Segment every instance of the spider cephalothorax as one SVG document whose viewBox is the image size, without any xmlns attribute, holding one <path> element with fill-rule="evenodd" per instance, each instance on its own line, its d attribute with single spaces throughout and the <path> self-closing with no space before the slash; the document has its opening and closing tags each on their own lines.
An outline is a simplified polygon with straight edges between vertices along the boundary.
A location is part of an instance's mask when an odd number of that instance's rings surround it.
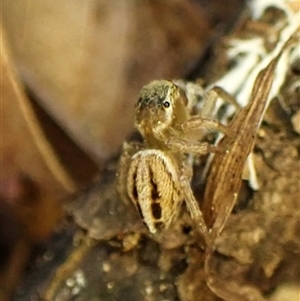
<svg viewBox="0 0 300 301">
<path fill-rule="evenodd" d="M 179 88 L 173 82 L 165 80 L 154 81 L 143 87 L 140 93 L 140 96 L 136 105 L 135 124 L 136 127 L 145 139 L 152 135 L 156 138 L 160 139 L 164 133 L 171 129 L 175 130 L 179 127 L 183 120 L 187 120 L 188 113 L 186 109 L 186 103 L 187 101 L 185 96 Z"/>
</svg>

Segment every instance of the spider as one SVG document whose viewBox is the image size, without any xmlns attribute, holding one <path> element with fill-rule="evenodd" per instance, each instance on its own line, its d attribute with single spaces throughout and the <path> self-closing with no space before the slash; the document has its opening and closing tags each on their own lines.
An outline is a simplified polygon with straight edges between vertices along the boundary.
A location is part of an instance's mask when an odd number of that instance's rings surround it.
<svg viewBox="0 0 300 301">
<path fill-rule="evenodd" d="M 210 90 L 205 97 L 205 102 L 199 115 L 193 115 L 197 98 L 203 91 L 195 83 L 185 87 L 181 82 L 175 82 L 167 80 L 155 80 L 142 88 L 135 109 L 135 126 L 143 138 L 143 143 L 125 143 L 119 164 L 118 179 L 119 190 L 124 199 L 129 198 L 134 204 L 150 232 L 154 234 L 168 228 L 177 215 L 184 200 L 191 216 L 207 243 L 209 239 L 209 233 L 199 206 L 190 185 L 192 174 L 192 167 L 190 155 L 201 155 L 218 151 L 218 147 L 201 141 L 208 130 L 217 130 L 229 136 L 228 129 L 217 120 L 212 118 L 213 112 L 218 95 L 214 90 Z"/>
</svg>

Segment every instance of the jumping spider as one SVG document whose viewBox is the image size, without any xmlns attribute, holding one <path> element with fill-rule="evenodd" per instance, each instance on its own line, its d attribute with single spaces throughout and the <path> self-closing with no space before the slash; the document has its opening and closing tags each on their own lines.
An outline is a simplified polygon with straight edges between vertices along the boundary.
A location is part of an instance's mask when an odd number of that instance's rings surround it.
<svg viewBox="0 0 300 301">
<path fill-rule="evenodd" d="M 217 120 L 212 119 L 213 112 L 218 94 L 213 90 L 209 91 L 205 98 L 205 102 L 199 115 L 193 115 L 196 103 L 197 93 L 190 93 L 192 88 L 197 90 L 196 84 L 184 92 L 175 82 L 166 80 L 156 80 L 143 87 L 135 109 L 135 126 L 143 137 L 143 143 L 124 143 L 118 174 L 119 189 L 124 199 L 129 198 L 133 202 L 150 232 L 154 233 L 168 228 L 177 215 L 184 199 L 190 214 L 208 244 L 209 240 L 209 233 L 201 211 L 190 186 L 192 175 L 192 167 L 189 159 L 191 155 L 202 155 L 217 151 L 218 147 L 205 142 L 201 142 L 207 130 L 216 130 L 228 135 L 228 129 Z"/>
</svg>

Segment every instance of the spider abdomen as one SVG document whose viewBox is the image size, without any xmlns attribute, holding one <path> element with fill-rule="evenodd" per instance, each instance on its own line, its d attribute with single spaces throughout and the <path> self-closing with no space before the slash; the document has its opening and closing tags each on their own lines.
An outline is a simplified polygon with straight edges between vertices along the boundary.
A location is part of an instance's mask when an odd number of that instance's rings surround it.
<svg viewBox="0 0 300 301">
<path fill-rule="evenodd" d="M 137 208 L 143 220 L 151 233 L 154 233 L 160 230 L 168 228 L 172 221 L 177 215 L 182 199 L 180 186 L 180 182 L 175 161 L 163 151 L 156 149 L 148 149 L 137 152 L 132 158 L 129 169 L 127 180 L 127 190 L 130 198 Z"/>
</svg>

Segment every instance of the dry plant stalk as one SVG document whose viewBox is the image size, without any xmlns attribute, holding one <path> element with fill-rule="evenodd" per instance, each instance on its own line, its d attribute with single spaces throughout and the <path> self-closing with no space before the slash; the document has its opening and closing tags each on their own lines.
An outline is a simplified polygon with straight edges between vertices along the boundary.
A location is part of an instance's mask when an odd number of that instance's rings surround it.
<svg viewBox="0 0 300 301">
<path fill-rule="evenodd" d="M 5 35 L 2 28 L 0 28 L 0 34 L 2 38 L 1 52 L 1 64 L 3 75 L 5 79 L 5 89 L 11 89 L 13 92 L 18 106 L 26 124 L 28 130 L 32 136 L 32 140 L 35 145 L 45 164 L 49 171 L 58 183 L 68 192 L 74 192 L 76 187 L 75 183 L 61 164 L 52 147 L 45 136 L 28 98 L 25 94 L 24 89 L 18 77 L 6 43 Z M 6 95 L 4 95 L 4 101 L 7 101 Z M 8 84 L 6 84 L 7 80 Z"/>
<path fill-rule="evenodd" d="M 210 230 L 210 238 L 213 244 L 223 229 L 236 201 L 241 186 L 243 169 L 247 159 L 254 146 L 256 135 L 265 111 L 266 105 L 275 74 L 275 69 L 282 54 L 289 46 L 295 42 L 295 37 L 291 37 L 286 43 L 276 57 L 263 69 L 259 73 L 255 81 L 252 92 L 251 99 L 248 105 L 239 111 L 229 125 L 229 129 L 235 137 L 233 142 L 227 135 L 219 142 L 219 146 L 228 148 L 225 154 L 217 153 L 213 160 L 208 177 L 207 182 L 204 199 L 203 211 Z M 207 284 L 212 291 L 219 297 L 227 301 L 238 301 L 242 300 L 249 301 L 251 300 L 260 301 L 266 300 L 256 288 L 249 286 L 244 286 L 240 287 L 237 283 L 225 280 L 214 273 L 211 268 L 211 261 L 214 250 L 214 243 L 210 249 L 209 245 L 206 251 L 205 269 Z"/>
<path fill-rule="evenodd" d="M 225 136 L 219 143 L 220 148 L 228 147 L 226 153 L 217 153 L 215 156 L 211 166 L 206 185 L 203 207 L 207 224 L 211 229 L 210 234 L 211 240 L 213 243 L 222 230 L 235 204 L 242 181 L 242 175 L 244 166 L 248 156 L 253 149 L 257 132 L 264 114 L 269 93 L 273 83 L 275 69 L 283 51 L 294 42 L 293 36 L 283 47 L 279 54 L 270 62 L 268 66 L 260 71 L 255 81 L 252 92 L 251 99 L 248 105 L 239 111 L 229 125 L 229 129 L 234 137 L 233 141 L 230 137 Z"/>
<path fill-rule="evenodd" d="M 213 242 L 222 230 L 227 219 L 231 212 L 237 198 L 239 190 L 241 185 L 243 168 L 247 158 L 253 147 L 259 124 L 264 110 L 267 97 L 271 87 L 275 69 L 279 56 L 265 69 L 260 72 L 256 80 L 252 95 L 252 99 L 248 106 L 240 110 L 232 121 L 229 126 L 235 139 L 232 143 L 231 138 L 225 137 L 219 142 L 219 146 L 229 148 L 225 153 L 216 154 L 212 163 L 207 181 L 203 206 L 203 211 L 205 212 L 207 223 L 212 226 L 211 235 Z"/>
</svg>

